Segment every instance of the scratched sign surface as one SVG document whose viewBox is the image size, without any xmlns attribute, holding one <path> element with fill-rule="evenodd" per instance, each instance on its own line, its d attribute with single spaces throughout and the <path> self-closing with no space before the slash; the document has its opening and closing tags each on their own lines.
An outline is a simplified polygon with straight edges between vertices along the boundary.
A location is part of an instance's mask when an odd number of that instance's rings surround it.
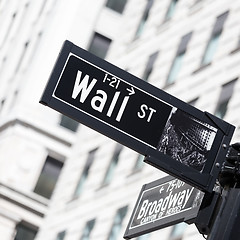
<svg viewBox="0 0 240 240">
<path fill-rule="evenodd" d="M 182 221 L 188 221 L 196 217 L 204 195 L 201 191 L 191 186 L 180 180 L 170 176 L 148 184 L 144 185 L 141 191 L 126 232 L 124 237 L 128 239 L 134 237 L 171 225 L 175 224 Z"/>
</svg>

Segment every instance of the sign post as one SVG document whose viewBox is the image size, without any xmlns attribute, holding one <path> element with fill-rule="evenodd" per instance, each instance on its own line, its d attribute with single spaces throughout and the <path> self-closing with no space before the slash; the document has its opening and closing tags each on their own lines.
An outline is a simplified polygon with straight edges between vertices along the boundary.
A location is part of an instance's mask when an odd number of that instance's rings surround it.
<svg viewBox="0 0 240 240">
<path fill-rule="evenodd" d="M 171 176 L 166 177 L 150 183 L 143 186 L 134 209 L 125 233 L 123 238 L 128 239 L 133 238 L 165 227 L 179 223 L 184 221 L 189 222 L 193 221 L 197 216 L 204 194 L 204 193 L 194 187 L 187 184 L 182 181 Z"/>
<path fill-rule="evenodd" d="M 191 106 L 144 81 L 78 47 L 69 41 L 65 41 L 40 102 L 84 124 L 134 150 L 146 156 L 146 162 L 204 191 L 211 192 L 214 185 L 229 144 L 234 131 L 234 127 L 220 119 L 206 112 L 201 111 Z"/>
</svg>

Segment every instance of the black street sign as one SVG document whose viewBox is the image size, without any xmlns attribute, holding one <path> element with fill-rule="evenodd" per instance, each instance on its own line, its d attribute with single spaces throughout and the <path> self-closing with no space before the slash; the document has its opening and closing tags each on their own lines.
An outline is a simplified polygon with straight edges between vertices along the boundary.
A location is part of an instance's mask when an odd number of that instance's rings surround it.
<svg viewBox="0 0 240 240">
<path fill-rule="evenodd" d="M 206 112 L 202 112 L 146 82 L 78 47 L 69 41 L 65 41 L 40 102 L 92 128 L 101 133 L 146 156 L 145 161 L 150 164 L 175 176 L 205 191 L 211 192 L 227 150 L 224 146 L 229 144 L 234 130 L 233 126 Z"/>
<path fill-rule="evenodd" d="M 123 238 L 128 239 L 133 238 L 156 230 L 182 222 L 186 222 L 191 223 L 197 216 L 204 194 L 204 193 L 194 187 L 189 185 L 182 181 L 171 176 L 169 176 L 147 184 L 143 185 L 129 222 L 125 233 Z"/>
</svg>

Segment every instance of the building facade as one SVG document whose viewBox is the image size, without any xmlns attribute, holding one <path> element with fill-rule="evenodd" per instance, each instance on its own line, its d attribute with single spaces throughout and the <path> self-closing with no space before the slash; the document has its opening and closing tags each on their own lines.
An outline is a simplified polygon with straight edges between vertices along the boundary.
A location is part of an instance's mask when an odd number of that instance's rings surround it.
<svg viewBox="0 0 240 240">
<path fill-rule="evenodd" d="M 166 174 L 143 162 L 143 156 L 53 110 L 38 104 L 62 44 L 66 39 L 142 79 L 203 111 L 209 112 L 236 126 L 232 143 L 240 141 L 238 112 L 240 108 L 238 94 L 240 90 L 239 78 L 240 48 L 240 5 L 239 1 L 181 0 L 70 0 L 0 0 L 0 166 L 0 234 L 2 240 L 77 240 L 103 240 L 118 240 L 122 238 L 142 185 L 161 178 Z M 162 240 L 173 240 L 204 239 L 194 225 L 179 224 L 136 238 L 140 240 L 157 240 L 160 236 Z"/>
</svg>

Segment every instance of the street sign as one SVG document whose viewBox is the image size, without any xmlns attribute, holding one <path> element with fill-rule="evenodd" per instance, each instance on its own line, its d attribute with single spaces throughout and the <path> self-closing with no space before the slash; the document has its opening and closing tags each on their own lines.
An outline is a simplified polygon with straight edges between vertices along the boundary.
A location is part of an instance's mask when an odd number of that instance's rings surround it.
<svg viewBox="0 0 240 240">
<path fill-rule="evenodd" d="M 123 238 L 128 239 L 133 238 L 156 230 L 182 222 L 192 222 L 197 216 L 204 194 L 204 193 L 194 187 L 189 185 L 182 181 L 171 176 L 169 176 L 147 184 L 143 185 L 129 222 L 125 233 Z"/>
<path fill-rule="evenodd" d="M 210 114 L 199 110 L 187 104 L 163 91 L 96 56 L 78 47 L 69 41 L 65 41 L 40 102 L 88 126 L 101 133 L 146 156 L 146 162 L 203 190 L 211 192 L 214 185 L 222 163 L 225 157 L 227 149 L 222 147 L 229 144 L 234 130 L 233 126 Z"/>
</svg>

